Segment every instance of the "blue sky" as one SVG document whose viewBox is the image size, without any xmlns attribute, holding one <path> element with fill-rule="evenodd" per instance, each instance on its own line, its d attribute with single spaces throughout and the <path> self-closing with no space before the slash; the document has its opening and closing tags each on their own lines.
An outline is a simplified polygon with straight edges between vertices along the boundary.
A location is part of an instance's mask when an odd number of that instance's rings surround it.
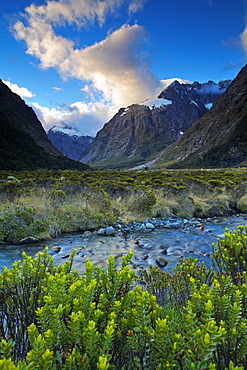
<svg viewBox="0 0 247 370">
<path fill-rule="evenodd" d="M 246 64 L 247 50 L 247 8 L 245 0 L 64 0 L 48 1 L 38 0 L 1 0 L 0 5 L 0 63 L 1 69 L 0 78 L 7 83 L 12 90 L 21 95 L 28 105 L 33 107 L 46 130 L 55 125 L 70 133 L 93 135 L 116 113 L 118 109 L 156 96 L 162 91 L 167 79 L 176 78 L 199 82 L 216 81 L 235 78 L 240 69 Z"/>
</svg>

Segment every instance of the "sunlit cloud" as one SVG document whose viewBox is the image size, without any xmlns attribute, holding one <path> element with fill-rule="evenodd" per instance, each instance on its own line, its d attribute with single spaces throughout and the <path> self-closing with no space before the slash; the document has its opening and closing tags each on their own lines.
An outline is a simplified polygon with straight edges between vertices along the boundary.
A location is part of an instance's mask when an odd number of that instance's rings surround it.
<svg viewBox="0 0 247 370">
<path fill-rule="evenodd" d="M 244 31 L 241 35 L 240 38 L 241 36 L 241 43 L 244 51 L 246 55 L 247 58 L 247 25 Z"/>
<path fill-rule="evenodd" d="M 35 94 L 34 94 L 26 88 L 24 87 L 20 87 L 16 84 L 9 81 L 4 81 L 3 79 L 3 81 L 11 90 L 13 92 L 24 98 L 31 98 L 35 96 Z"/>
<path fill-rule="evenodd" d="M 76 24 L 83 33 L 83 26 L 91 22 L 98 22 L 99 26 L 103 24 L 108 14 L 114 14 L 125 6 L 128 16 L 141 10 L 147 0 L 61 0 L 59 1 L 48 1 L 42 6 L 32 5 L 26 8 L 24 20 L 17 21 L 13 27 L 15 38 L 19 40 L 24 40 L 27 48 L 26 53 L 38 59 L 40 68 L 45 69 L 54 68 L 64 80 L 71 78 L 76 78 L 84 83 L 83 92 L 87 102 L 76 102 L 67 107 L 54 108 L 42 107 L 37 103 L 33 103 L 33 107 L 46 130 L 54 126 L 61 127 L 71 127 L 72 131 L 93 136 L 116 112 L 119 108 L 140 102 L 147 98 L 155 97 L 161 92 L 163 85 L 150 70 L 149 39 L 143 26 L 125 24 L 117 30 L 111 30 L 103 40 L 82 48 L 76 48 L 74 42 L 56 33 L 56 26 L 63 26 L 67 24 Z M 56 91 L 62 91 L 57 87 L 52 87 Z"/>
<path fill-rule="evenodd" d="M 103 1 L 93 0 L 78 1 L 74 0 L 64 1 L 48 1 L 46 5 L 40 6 L 32 5 L 26 9 L 26 25 L 20 21 L 16 22 L 14 26 L 15 38 L 26 41 L 27 53 L 37 58 L 40 62 L 40 67 L 44 69 L 53 67 L 58 71 L 63 79 L 76 78 L 90 85 L 90 95 L 102 93 L 104 100 L 109 102 L 116 107 L 125 106 L 133 103 L 137 103 L 154 93 L 154 90 L 161 86 L 160 81 L 154 76 L 149 67 L 148 36 L 144 28 L 137 25 L 124 25 L 107 36 L 104 40 L 82 49 L 76 49 L 72 41 L 54 33 L 54 24 L 61 24 L 65 22 L 82 24 L 97 19 L 99 23 L 104 22 L 106 15 L 114 12 L 127 1 L 121 0 L 107 0 Z M 134 12 L 143 6 L 144 0 L 129 1 L 129 11 Z"/>
</svg>

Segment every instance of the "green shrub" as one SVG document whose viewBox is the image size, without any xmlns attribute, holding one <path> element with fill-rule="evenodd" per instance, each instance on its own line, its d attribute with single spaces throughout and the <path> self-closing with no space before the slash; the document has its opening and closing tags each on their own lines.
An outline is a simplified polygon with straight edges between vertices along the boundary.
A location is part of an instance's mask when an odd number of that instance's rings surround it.
<svg viewBox="0 0 247 370">
<path fill-rule="evenodd" d="M 150 191 L 141 189 L 138 193 L 139 193 L 136 198 L 131 205 L 130 208 L 133 211 L 139 213 L 149 214 L 151 211 L 156 202 L 156 198 L 154 194 Z"/>
<path fill-rule="evenodd" d="M 226 230 L 223 238 L 221 241 L 218 237 L 216 246 L 213 244 L 212 248 L 213 252 L 213 262 L 215 267 L 219 270 L 220 274 L 230 275 L 233 282 L 237 284 L 246 282 L 247 253 L 247 236 L 246 227 L 242 226 L 238 226 L 237 230 L 231 231 Z"/>
<path fill-rule="evenodd" d="M 127 370 L 141 369 L 226 370 L 243 370 L 247 368 L 247 285 L 245 281 L 246 271 L 242 271 L 243 279 L 239 282 L 233 281 L 231 277 L 212 270 L 192 259 L 181 260 L 175 269 L 173 275 L 165 274 L 156 267 L 152 267 L 150 271 L 142 274 L 142 284 L 146 283 L 146 290 L 139 287 L 140 282 L 128 265 L 133 256 L 132 252 L 122 258 L 122 265 L 117 271 L 114 257 L 109 257 L 107 269 L 96 268 L 87 259 L 85 275 L 81 277 L 72 269 L 74 253 L 63 266 L 54 267 L 52 258 L 46 251 L 34 259 L 24 254 L 23 263 L 15 262 L 10 270 L 4 268 L 0 278 L 1 317 L 0 322 L 0 369 L 27 370 L 41 369 L 70 370 L 116 369 Z M 236 245 L 237 239 L 242 243 L 245 236 L 240 228 L 232 237 L 232 245 Z M 232 268 L 223 257 L 220 266 L 223 272 Z M 162 306 L 157 304 L 155 294 L 159 299 L 162 292 L 164 300 Z M 227 230 L 224 238 L 230 238 Z M 215 250 L 213 257 L 218 258 Z M 239 255 L 231 258 L 237 260 Z"/>
<path fill-rule="evenodd" d="M 47 220 L 36 215 L 36 211 L 34 207 L 16 206 L 10 206 L 5 208 L 3 212 L 0 215 L 0 242 L 11 243 L 18 244 L 23 238 L 30 237 L 40 238 L 40 236 L 46 233 L 48 229 L 49 224 Z"/>
</svg>

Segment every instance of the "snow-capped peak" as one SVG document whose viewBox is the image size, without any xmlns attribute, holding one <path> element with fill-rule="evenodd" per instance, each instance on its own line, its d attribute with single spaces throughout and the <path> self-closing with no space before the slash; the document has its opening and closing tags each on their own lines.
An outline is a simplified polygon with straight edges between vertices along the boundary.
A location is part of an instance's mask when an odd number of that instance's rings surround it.
<svg viewBox="0 0 247 370">
<path fill-rule="evenodd" d="M 194 83 L 189 80 L 178 78 L 171 78 L 169 79 L 161 80 L 161 82 L 163 86 L 163 90 L 165 89 L 175 81 L 177 81 L 181 84 L 192 84 Z"/>
<path fill-rule="evenodd" d="M 84 135 L 79 134 L 76 130 L 68 126 L 60 127 L 54 126 L 50 128 L 50 131 L 66 134 L 70 136 L 86 136 Z"/>
</svg>

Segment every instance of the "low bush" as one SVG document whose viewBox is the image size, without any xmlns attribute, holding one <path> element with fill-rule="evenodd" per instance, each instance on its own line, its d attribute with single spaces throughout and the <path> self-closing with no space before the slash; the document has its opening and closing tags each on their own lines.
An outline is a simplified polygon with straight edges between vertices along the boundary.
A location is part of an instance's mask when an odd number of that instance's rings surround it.
<svg viewBox="0 0 247 370">
<path fill-rule="evenodd" d="M 0 369 L 27 370 L 69 369 L 78 370 L 114 369 L 129 370 L 140 369 L 227 370 L 243 370 L 247 368 L 247 276 L 245 266 L 241 257 L 246 255 L 246 229 L 241 227 L 235 232 L 226 231 L 224 240 L 217 240 L 217 246 L 213 246 L 213 260 L 216 264 L 217 269 L 208 268 L 193 258 L 181 260 L 175 269 L 173 275 L 163 273 L 156 267 L 152 267 L 138 279 L 129 267 L 129 263 L 133 256 L 132 252 L 122 258 L 122 266 L 117 271 L 114 257 L 109 257 L 107 270 L 96 267 L 87 259 L 85 275 L 81 277 L 72 269 L 74 252 L 63 266 L 54 267 L 52 258 L 46 251 L 34 259 L 24 254 L 23 262 L 15 262 L 11 270 L 4 268 L 0 276 Z"/>
<path fill-rule="evenodd" d="M 15 206 L 9 206 L 4 209 L 0 214 L 0 242 L 11 243 L 17 244 L 23 239 L 27 237 L 33 237 L 41 239 L 44 237 L 47 237 L 47 232 L 49 224 L 47 219 L 45 219 L 41 216 L 37 215 L 35 207 Z"/>
</svg>

